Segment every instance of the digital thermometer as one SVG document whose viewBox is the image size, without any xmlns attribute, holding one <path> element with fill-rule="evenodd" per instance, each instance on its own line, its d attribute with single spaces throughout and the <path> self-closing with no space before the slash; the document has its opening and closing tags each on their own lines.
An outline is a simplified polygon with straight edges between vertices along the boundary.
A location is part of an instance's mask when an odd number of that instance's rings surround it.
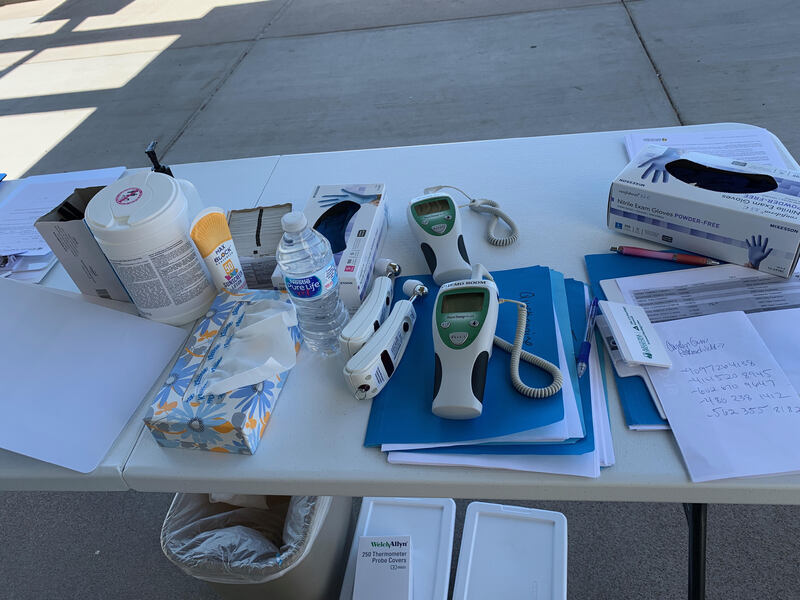
<svg viewBox="0 0 800 600">
<path fill-rule="evenodd" d="M 498 291 L 494 282 L 482 279 L 471 279 L 448 283 L 441 286 L 435 302 L 432 323 L 435 367 L 432 412 L 439 417 L 451 419 L 471 419 L 481 415 L 484 390 L 488 365 L 492 352 L 498 315 Z"/>
<path fill-rule="evenodd" d="M 418 241 L 425 259 L 436 283 L 440 285 L 451 281 L 467 279 L 471 273 L 471 267 L 461 230 L 460 218 L 456 204 L 451 196 L 441 193 L 434 193 L 414 198 L 409 204 L 407 211 L 408 222 Z"/>
<path fill-rule="evenodd" d="M 403 292 L 410 296 L 410 300 L 402 299 L 397 301 L 393 307 L 389 316 L 367 342 L 347 363 L 344 368 L 344 377 L 358 399 L 372 398 L 380 392 L 389 380 L 403 356 L 416 320 L 416 313 L 412 302 L 417 298 L 427 294 L 427 288 L 417 280 L 407 280 L 403 286 Z"/>
<path fill-rule="evenodd" d="M 382 273 L 381 276 L 375 278 L 369 293 L 353 316 L 343 329 L 339 337 L 340 348 L 348 359 L 356 354 L 379 328 L 389 314 L 393 297 L 394 278 L 400 274 L 401 269 L 398 264 L 382 259 L 376 262 L 375 270 Z"/>
</svg>

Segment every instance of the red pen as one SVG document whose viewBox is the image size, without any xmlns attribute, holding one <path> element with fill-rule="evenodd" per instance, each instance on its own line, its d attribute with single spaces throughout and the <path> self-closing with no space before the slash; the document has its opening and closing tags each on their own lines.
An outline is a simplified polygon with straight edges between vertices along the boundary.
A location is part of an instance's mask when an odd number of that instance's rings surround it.
<svg viewBox="0 0 800 600">
<path fill-rule="evenodd" d="M 721 262 L 705 257 L 680 253 L 663 252 L 636 247 L 628 246 L 619 246 L 615 247 L 611 247 L 611 251 L 625 255 L 669 261 L 685 264 L 702 266 L 719 265 Z"/>
</svg>

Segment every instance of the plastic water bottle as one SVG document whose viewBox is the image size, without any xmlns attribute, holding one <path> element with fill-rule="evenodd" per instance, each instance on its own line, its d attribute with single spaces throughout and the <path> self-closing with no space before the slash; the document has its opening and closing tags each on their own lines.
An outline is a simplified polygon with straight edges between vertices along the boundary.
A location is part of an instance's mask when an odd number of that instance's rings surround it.
<svg viewBox="0 0 800 600">
<path fill-rule="evenodd" d="M 326 356 L 339 352 L 338 336 L 350 317 L 339 295 L 337 270 L 329 241 L 322 235 L 308 226 L 306 216 L 301 212 L 290 212 L 283 216 L 281 222 L 284 233 L 277 250 L 276 259 L 283 274 L 285 284 L 291 299 L 297 310 L 298 324 L 308 347 Z"/>
</svg>

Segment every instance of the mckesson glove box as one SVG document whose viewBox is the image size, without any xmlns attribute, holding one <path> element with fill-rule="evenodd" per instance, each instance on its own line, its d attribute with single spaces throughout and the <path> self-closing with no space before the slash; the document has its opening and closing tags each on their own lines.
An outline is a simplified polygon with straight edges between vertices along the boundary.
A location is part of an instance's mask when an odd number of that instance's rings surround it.
<svg viewBox="0 0 800 600">
<path fill-rule="evenodd" d="M 747 266 L 768 273 L 787 278 L 795 271 L 800 250 L 800 172 L 778 169 L 692 152 L 681 154 L 676 149 L 650 145 L 627 165 L 611 185 L 608 201 L 607 220 L 608 227 L 618 232 L 700 254 L 726 262 Z"/>
</svg>

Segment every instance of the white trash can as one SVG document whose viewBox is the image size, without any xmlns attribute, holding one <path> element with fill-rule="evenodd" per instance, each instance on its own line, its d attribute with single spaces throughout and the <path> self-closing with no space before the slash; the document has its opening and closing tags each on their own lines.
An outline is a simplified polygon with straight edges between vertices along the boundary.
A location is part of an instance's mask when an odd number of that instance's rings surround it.
<svg viewBox="0 0 800 600">
<path fill-rule="evenodd" d="M 167 558 L 187 574 L 208 582 L 223 599 L 230 600 L 327 600 L 335 598 L 340 588 L 352 510 L 352 498 L 323 496 L 266 497 L 269 509 L 246 508 L 210 502 L 208 494 L 176 494 L 165 519 L 161 534 L 162 549 Z"/>
</svg>

